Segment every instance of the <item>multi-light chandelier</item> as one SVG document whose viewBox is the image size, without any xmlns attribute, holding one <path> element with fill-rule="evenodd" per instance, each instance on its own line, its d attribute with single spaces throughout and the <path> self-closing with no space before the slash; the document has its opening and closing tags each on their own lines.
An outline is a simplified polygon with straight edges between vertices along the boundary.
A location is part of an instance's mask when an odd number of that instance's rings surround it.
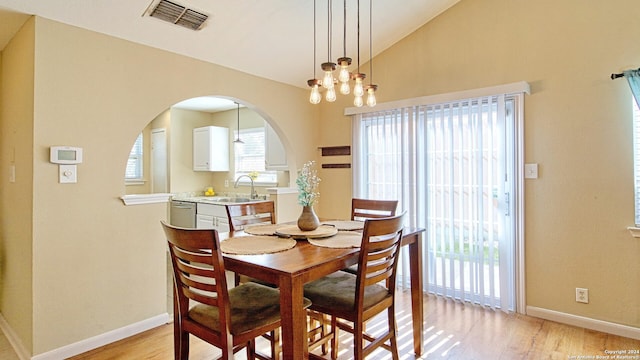
<svg viewBox="0 0 640 360">
<path fill-rule="evenodd" d="M 351 87 L 350 83 L 352 79 L 354 82 L 353 95 L 354 93 L 354 105 L 358 107 L 363 106 L 363 95 L 367 94 L 367 105 L 372 107 L 376 105 L 375 91 L 377 90 L 378 86 L 371 83 L 373 71 L 372 60 L 372 0 L 370 0 L 369 29 L 369 51 L 370 81 L 369 85 L 365 86 L 364 82 L 366 75 L 360 72 L 360 0 L 357 0 L 357 67 L 354 73 L 349 72 L 349 67 L 352 63 L 352 59 L 346 55 L 346 39 L 347 21 L 346 0 L 343 0 L 343 56 L 337 59 L 337 63 L 331 62 L 332 22 L 332 0 L 327 0 L 327 20 L 328 24 L 327 31 L 327 61 L 321 64 L 321 68 L 324 74 L 322 80 L 315 78 L 316 66 L 316 0 L 314 0 L 314 78 L 307 81 L 307 83 L 311 88 L 311 94 L 309 99 L 312 104 L 318 104 L 322 98 L 320 91 L 321 87 L 325 89 L 325 101 L 332 102 L 336 100 L 336 85 L 339 85 L 339 92 L 344 95 L 351 94 Z M 334 70 L 339 69 L 337 78 L 334 77 Z"/>
</svg>

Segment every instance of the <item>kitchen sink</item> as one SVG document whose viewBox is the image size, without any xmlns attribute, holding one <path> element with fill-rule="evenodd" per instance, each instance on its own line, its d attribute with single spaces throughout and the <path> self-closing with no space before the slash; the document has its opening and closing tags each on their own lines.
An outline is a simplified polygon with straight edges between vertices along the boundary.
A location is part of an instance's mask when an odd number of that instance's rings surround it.
<svg viewBox="0 0 640 360">
<path fill-rule="evenodd" d="M 218 196 L 214 196 L 208 197 L 201 196 L 192 198 L 191 199 L 196 202 L 219 204 L 243 203 L 264 201 L 265 197 L 260 197 L 256 199 L 252 199 L 245 197 L 234 197 Z"/>
<path fill-rule="evenodd" d="M 218 200 L 218 202 L 235 203 L 239 203 L 256 201 L 248 198 L 222 198 Z"/>
</svg>

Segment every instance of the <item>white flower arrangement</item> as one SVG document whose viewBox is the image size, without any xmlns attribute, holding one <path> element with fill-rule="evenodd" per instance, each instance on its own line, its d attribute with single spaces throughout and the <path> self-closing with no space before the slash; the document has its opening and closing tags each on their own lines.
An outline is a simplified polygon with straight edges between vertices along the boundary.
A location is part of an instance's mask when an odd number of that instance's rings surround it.
<svg viewBox="0 0 640 360">
<path fill-rule="evenodd" d="M 303 165 L 302 169 L 298 171 L 298 175 L 296 182 L 299 190 L 298 199 L 298 203 L 303 206 L 312 206 L 319 197 L 318 187 L 321 180 L 317 175 L 317 171 L 313 167 L 316 161 L 309 161 Z"/>
</svg>

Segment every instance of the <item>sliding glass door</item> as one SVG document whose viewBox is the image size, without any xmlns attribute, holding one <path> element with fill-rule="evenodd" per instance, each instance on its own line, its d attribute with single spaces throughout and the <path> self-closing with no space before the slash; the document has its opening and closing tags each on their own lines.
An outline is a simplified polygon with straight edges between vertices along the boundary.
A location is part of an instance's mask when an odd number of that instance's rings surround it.
<svg viewBox="0 0 640 360">
<path fill-rule="evenodd" d="M 498 95 L 436 104 L 429 104 L 354 115 L 354 197 L 399 200 L 399 210 L 408 212 L 408 225 L 426 228 L 424 257 L 426 290 L 435 294 L 505 310 L 515 310 L 515 279 L 514 272 L 515 245 L 513 208 L 515 162 L 514 155 L 516 100 L 510 96 Z M 400 273 L 408 274 L 408 270 L 401 266 Z"/>
</svg>

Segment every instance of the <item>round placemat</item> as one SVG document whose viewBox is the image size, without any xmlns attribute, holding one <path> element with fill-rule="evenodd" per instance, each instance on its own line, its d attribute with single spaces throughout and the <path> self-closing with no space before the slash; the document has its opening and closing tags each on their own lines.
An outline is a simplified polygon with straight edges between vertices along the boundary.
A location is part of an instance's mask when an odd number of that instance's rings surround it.
<svg viewBox="0 0 640 360">
<path fill-rule="evenodd" d="M 349 231 L 354 230 L 363 230 L 364 228 L 364 222 L 362 221 L 348 220 L 334 220 L 330 221 L 326 221 L 321 223 L 324 224 L 331 226 L 334 226 L 336 229 L 341 230 Z"/>
<path fill-rule="evenodd" d="M 276 229 L 276 235 L 283 236 L 290 236 L 294 238 L 304 239 L 315 238 L 329 237 L 334 235 L 338 233 L 338 231 L 335 227 L 331 226 L 320 226 L 314 230 L 310 231 L 303 231 L 299 229 L 297 225 L 284 225 Z"/>
<path fill-rule="evenodd" d="M 221 242 L 220 246 L 223 253 L 232 254 L 241 254 L 245 255 L 250 254 L 266 254 L 284 251 L 292 248 L 296 245 L 296 241 L 292 239 L 275 237 L 273 236 L 259 236 L 248 235 L 244 236 L 232 237 Z"/>
<path fill-rule="evenodd" d="M 310 244 L 317 246 L 331 248 L 357 248 L 361 246 L 362 238 L 362 233 L 349 231 L 340 231 L 334 236 L 326 238 L 317 238 L 308 240 Z"/>
<path fill-rule="evenodd" d="M 279 227 L 282 227 L 282 225 L 272 224 L 257 224 L 253 225 L 250 225 L 244 228 L 244 232 L 248 234 L 255 235 L 274 235 L 276 231 Z"/>
</svg>

